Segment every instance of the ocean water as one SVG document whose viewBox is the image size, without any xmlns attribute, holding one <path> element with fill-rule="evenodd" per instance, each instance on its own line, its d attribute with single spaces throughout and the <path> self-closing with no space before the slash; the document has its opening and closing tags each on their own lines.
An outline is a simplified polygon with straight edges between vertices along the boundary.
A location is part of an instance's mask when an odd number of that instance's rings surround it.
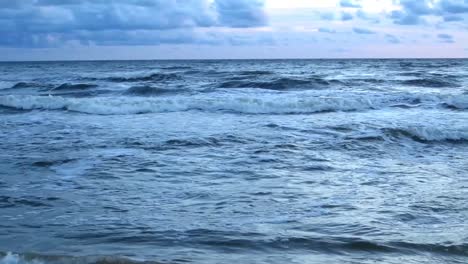
<svg viewBox="0 0 468 264">
<path fill-rule="evenodd" d="M 153 61 L 0 63 L 0 264 L 105 263 L 388 263 L 468 263 L 468 60 L 256 60 L 252 61 Z"/>
</svg>

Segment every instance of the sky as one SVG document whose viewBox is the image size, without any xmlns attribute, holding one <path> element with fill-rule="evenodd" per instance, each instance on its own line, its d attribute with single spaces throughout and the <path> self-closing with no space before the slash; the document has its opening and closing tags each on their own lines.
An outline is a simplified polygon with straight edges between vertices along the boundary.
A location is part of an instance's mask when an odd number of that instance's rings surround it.
<svg viewBox="0 0 468 264">
<path fill-rule="evenodd" d="M 455 58 L 468 57 L 468 0 L 0 0 L 0 60 L 96 60 L 119 59 L 219 59 L 276 58 Z"/>
</svg>

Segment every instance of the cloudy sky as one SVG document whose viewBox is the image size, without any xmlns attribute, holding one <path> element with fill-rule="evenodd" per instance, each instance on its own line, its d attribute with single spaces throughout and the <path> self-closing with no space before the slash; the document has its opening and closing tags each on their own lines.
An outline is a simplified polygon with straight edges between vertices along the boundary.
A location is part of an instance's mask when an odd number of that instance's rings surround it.
<svg viewBox="0 0 468 264">
<path fill-rule="evenodd" d="M 249 58 L 320 58 L 391 57 L 468 57 L 468 0 L 0 0 L 0 60 L 49 60 L 72 59 L 186 59 Z"/>
</svg>

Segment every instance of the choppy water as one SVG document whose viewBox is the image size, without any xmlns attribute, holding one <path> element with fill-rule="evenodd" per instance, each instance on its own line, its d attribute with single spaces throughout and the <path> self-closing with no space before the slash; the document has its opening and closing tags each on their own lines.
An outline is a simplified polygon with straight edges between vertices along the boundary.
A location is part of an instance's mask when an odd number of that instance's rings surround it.
<svg viewBox="0 0 468 264">
<path fill-rule="evenodd" d="M 0 253 L 0 263 L 210 263 L 468 263 L 468 60 L 280 60 L 276 61 L 195 61 L 0 63 Z"/>
</svg>

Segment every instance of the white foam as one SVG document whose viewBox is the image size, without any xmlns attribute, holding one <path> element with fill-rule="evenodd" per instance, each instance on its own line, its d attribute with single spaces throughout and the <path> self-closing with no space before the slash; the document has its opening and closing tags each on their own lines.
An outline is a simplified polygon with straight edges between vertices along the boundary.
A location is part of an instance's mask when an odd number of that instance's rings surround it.
<svg viewBox="0 0 468 264">
<path fill-rule="evenodd" d="M 8 252 L 5 256 L 0 258 L 0 264 L 43 264 L 44 262 L 33 259 L 31 260 L 27 260 L 19 255 L 18 254 L 14 254 L 10 252 Z"/>
<path fill-rule="evenodd" d="M 15 84 L 16 84 L 15 82 L 7 81 L 1 81 L 0 79 L 0 90 L 4 90 L 9 89 Z"/>
<path fill-rule="evenodd" d="M 450 106 L 460 109 L 468 109 L 468 94 L 463 94 L 461 95 L 453 96 L 448 99 L 447 98 L 446 104 L 448 104 Z"/>
<path fill-rule="evenodd" d="M 443 129 L 427 127 L 410 127 L 402 129 L 402 130 L 407 132 L 412 135 L 422 140 L 429 141 L 463 141 L 468 140 L 468 127 L 455 129 Z"/>
<path fill-rule="evenodd" d="M 230 111 L 251 114 L 288 114 L 311 113 L 329 111 L 349 111 L 373 109 L 377 109 L 417 99 L 422 99 L 431 101 L 436 100 L 433 96 L 403 95 L 399 94 L 391 95 L 348 94 L 334 97 L 326 96 L 295 95 L 291 96 L 280 95 L 260 96 L 243 96 L 239 95 L 221 96 L 204 96 L 157 98 L 106 97 L 92 98 L 69 98 L 49 96 L 17 95 L 0 96 L 0 105 L 25 110 L 41 109 L 50 110 L 65 110 L 93 114 L 110 115 L 188 111 L 186 110 L 217 111 Z"/>
</svg>

